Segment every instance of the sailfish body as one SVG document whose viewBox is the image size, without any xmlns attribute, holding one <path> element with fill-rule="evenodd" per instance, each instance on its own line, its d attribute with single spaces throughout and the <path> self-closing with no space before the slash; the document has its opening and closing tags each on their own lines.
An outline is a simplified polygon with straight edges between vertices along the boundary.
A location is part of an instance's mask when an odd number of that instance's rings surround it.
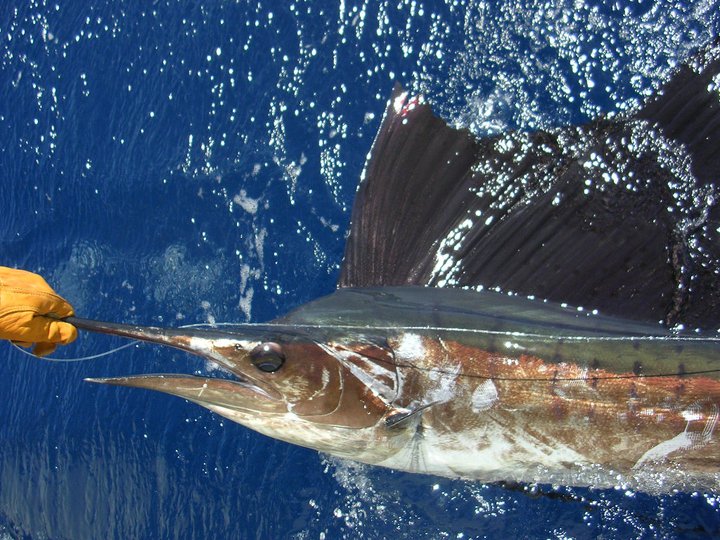
<svg viewBox="0 0 720 540">
<path fill-rule="evenodd" d="M 529 134 L 514 133 L 478 140 L 438 119 L 426 104 L 395 87 L 374 144 L 356 200 L 338 290 L 274 321 L 225 329 L 164 329 L 73 319 L 79 327 L 169 345 L 199 355 L 226 370 L 231 378 L 147 375 L 93 381 L 157 390 L 183 397 L 266 435 L 349 459 L 407 471 L 491 481 L 515 481 L 604 486 L 625 482 L 643 490 L 720 489 L 720 341 L 715 333 L 720 321 L 718 210 L 713 194 L 720 169 L 720 130 L 704 128 L 720 125 L 718 96 L 711 83 L 719 71 L 718 46 L 708 46 L 667 83 L 663 92 L 629 117 L 598 120 L 589 126 Z M 687 332 L 684 327 L 704 327 L 706 332 Z"/>
</svg>

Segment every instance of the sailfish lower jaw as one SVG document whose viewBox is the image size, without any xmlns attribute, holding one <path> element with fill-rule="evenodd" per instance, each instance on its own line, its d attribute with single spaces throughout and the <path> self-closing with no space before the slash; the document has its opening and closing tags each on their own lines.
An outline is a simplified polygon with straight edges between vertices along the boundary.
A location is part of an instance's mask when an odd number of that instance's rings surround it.
<svg viewBox="0 0 720 540">
<path fill-rule="evenodd" d="M 265 409 L 274 410 L 279 400 L 257 386 L 243 380 L 233 380 L 177 374 L 150 374 L 134 376 L 102 378 L 89 378 L 83 379 L 88 382 L 153 390 L 173 395 L 187 399 L 206 407 L 219 406 L 227 409 L 251 412 Z M 271 406 L 265 408 L 263 404 Z"/>
</svg>

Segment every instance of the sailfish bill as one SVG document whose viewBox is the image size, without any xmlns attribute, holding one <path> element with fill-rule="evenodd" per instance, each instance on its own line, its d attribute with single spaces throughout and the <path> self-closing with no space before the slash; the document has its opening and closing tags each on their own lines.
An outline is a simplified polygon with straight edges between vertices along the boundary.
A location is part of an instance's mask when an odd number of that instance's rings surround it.
<svg viewBox="0 0 720 540">
<path fill-rule="evenodd" d="M 716 42 L 700 51 L 636 112 L 602 117 L 587 125 L 530 133 L 515 132 L 482 138 L 449 126 L 421 99 L 395 86 L 369 157 L 356 199 L 337 290 L 271 322 L 218 329 L 168 329 L 68 319 L 79 328 L 177 347 L 223 368 L 228 378 L 154 374 L 91 381 L 160 391 L 185 398 L 266 435 L 353 460 L 407 471 L 481 480 L 608 486 L 621 482 L 652 493 L 677 489 L 720 489 L 720 339 L 716 332 L 720 324 L 720 212 L 715 193 L 720 169 L 720 105 L 716 82 L 720 67 L 720 45 Z"/>
</svg>

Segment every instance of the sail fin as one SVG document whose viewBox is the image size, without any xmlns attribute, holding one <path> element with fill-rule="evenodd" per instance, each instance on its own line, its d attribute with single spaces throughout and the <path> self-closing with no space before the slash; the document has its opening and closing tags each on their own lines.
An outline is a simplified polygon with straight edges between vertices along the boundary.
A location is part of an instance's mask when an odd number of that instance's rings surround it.
<svg viewBox="0 0 720 540">
<path fill-rule="evenodd" d="M 355 203 L 339 287 L 414 285 L 441 287 L 489 288 L 580 306 L 627 318 L 708 327 L 720 325 L 720 288 L 715 286 L 720 270 L 720 216 L 715 194 L 720 158 L 720 95 L 715 82 L 720 68 L 720 46 L 716 41 L 692 57 L 645 105 L 630 115 L 602 117 L 587 125 L 528 133 L 516 132 L 477 139 L 466 130 L 453 128 L 434 114 L 429 106 L 396 85 L 369 157 Z"/>
</svg>

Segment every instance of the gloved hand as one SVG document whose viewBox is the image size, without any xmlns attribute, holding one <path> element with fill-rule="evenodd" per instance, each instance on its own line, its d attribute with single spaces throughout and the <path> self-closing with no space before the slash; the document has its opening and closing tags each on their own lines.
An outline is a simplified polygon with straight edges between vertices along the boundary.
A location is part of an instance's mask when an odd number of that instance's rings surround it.
<svg viewBox="0 0 720 540">
<path fill-rule="evenodd" d="M 30 272 L 0 266 L 0 339 L 7 339 L 27 348 L 35 343 L 33 353 L 39 357 L 52 353 L 58 344 L 69 344 L 77 338 L 77 330 L 73 325 L 45 316 L 51 314 L 55 317 L 62 318 L 74 315 L 73 308 L 62 298 L 56 294 L 43 278 Z"/>
</svg>

